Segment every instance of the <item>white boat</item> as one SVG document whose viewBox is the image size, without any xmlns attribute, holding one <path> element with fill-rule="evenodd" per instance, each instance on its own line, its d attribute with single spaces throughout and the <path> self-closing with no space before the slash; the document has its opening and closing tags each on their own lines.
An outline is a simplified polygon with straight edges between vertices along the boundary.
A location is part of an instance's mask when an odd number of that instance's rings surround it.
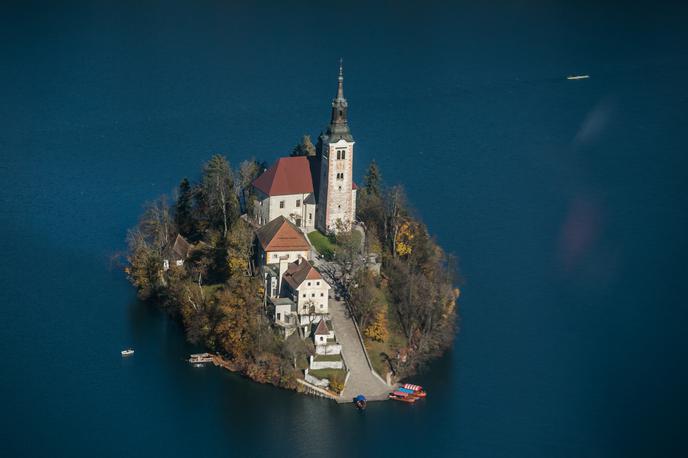
<svg viewBox="0 0 688 458">
<path fill-rule="evenodd" d="M 572 75 L 567 77 L 567 80 L 571 80 L 588 79 L 589 77 L 589 75 Z"/>
<path fill-rule="evenodd" d="M 123 350 L 121 351 L 121 355 L 124 357 L 129 356 L 134 354 L 134 350 L 130 348 L 129 349 Z"/>
</svg>

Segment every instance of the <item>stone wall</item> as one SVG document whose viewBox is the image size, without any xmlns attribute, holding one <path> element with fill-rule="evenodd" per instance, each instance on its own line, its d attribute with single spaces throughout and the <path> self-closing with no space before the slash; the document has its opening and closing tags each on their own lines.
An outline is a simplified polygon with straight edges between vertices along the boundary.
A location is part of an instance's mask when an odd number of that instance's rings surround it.
<svg viewBox="0 0 688 458">
<path fill-rule="evenodd" d="M 341 344 L 335 343 L 331 344 L 321 345 L 316 345 L 315 350 L 317 355 L 330 355 L 341 354 L 341 350 L 342 348 Z"/>
<path fill-rule="evenodd" d="M 315 361 L 314 356 L 310 356 L 310 363 L 309 368 L 314 370 L 319 369 L 343 369 L 344 365 L 343 360 L 340 359 L 336 361 Z"/>
<path fill-rule="evenodd" d="M 319 387 L 323 387 L 327 388 L 329 385 L 329 380 L 327 379 L 320 379 L 310 375 L 308 369 L 306 369 L 305 374 L 305 381 L 309 383 Z"/>
</svg>

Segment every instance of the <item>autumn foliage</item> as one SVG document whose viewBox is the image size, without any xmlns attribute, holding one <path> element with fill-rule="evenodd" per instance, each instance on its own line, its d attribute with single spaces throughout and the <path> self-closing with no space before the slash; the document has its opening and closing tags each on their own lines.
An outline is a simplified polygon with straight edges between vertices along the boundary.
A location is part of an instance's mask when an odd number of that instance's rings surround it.
<svg viewBox="0 0 688 458">
<path fill-rule="evenodd" d="M 235 174 L 222 156 L 214 156 L 205 167 L 198 184 L 192 185 L 186 178 L 181 182 L 177 201 L 168 206 L 168 198 L 163 197 L 147 205 L 137 227 L 131 230 L 128 237 L 129 249 L 125 271 L 129 280 L 137 289 L 140 298 L 155 303 L 183 323 L 188 340 L 220 354 L 235 368 L 256 381 L 292 388 L 298 375 L 295 362 L 296 355 L 304 352 L 302 346 L 289 345 L 275 335 L 265 314 L 263 304 L 263 287 L 260 277 L 255 275 L 253 260 L 253 229 L 238 216 L 237 202 L 232 182 L 250 183 L 252 178 L 243 174 L 257 173 L 258 168 L 244 164 L 240 167 L 241 172 Z M 176 259 L 172 247 L 179 232 L 189 240 L 191 248 L 181 267 L 171 262 L 167 271 L 163 267 L 163 260 Z"/>
</svg>

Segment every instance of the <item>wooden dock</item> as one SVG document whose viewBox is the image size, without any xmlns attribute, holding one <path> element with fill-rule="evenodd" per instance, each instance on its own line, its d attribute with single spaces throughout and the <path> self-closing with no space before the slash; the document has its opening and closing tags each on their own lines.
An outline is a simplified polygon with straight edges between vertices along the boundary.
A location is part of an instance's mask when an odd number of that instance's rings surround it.
<svg viewBox="0 0 688 458">
<path fill-rule="evenodd" d="M 202 353 L 198 354 L 191 354 L 188 360 L 189 363 L 196 364 L 207 363 L 214 362 L 215 358 L 215 356 L 209 353 Z"/>
</svg>

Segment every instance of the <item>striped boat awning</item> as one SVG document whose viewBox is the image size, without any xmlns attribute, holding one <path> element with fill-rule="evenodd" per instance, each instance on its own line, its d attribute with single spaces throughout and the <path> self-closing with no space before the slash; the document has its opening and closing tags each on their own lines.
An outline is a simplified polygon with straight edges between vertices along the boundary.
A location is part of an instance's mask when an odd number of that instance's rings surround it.
<svg viewBox="0 0 688 458">
<path fill-rule="evenodd" d="M 417 385 L 406 383 L 408 384 L 404 384 L 403 387 L 404 388 L 415 391 L 421 391 L 422 389 L 422 387 Z"/>
</svg>

